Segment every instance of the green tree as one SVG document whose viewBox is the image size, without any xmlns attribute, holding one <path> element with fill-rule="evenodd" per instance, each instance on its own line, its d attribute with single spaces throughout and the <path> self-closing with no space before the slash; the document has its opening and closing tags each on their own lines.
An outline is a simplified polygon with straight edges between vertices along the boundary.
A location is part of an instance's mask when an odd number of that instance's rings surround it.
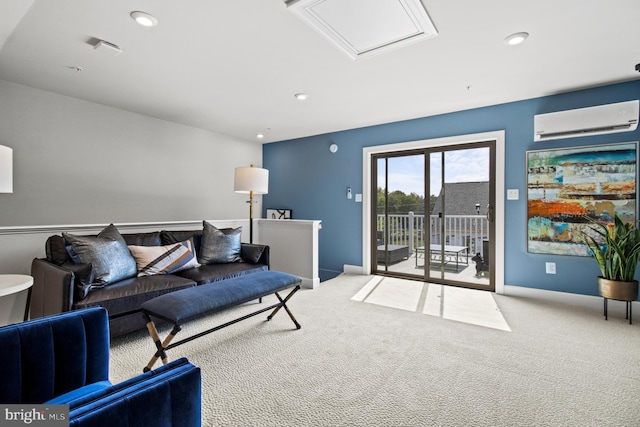
<svg viewBox="0 0 640 427">
<path fill-rule="evenodd" d="M 424 214 L 424 197 L 414 193 L 406 194 L 398 189 L 389 193 L 387 202 L 388 214 L 397 214 L 406 215 L 410 212 L 417 214 Z M 385 212 L 385 191 L 381 188 L 377 188 L 377 211 L 379 214 Z M 434 195 L 430 199 L 435 197 Z"/>
</svg>

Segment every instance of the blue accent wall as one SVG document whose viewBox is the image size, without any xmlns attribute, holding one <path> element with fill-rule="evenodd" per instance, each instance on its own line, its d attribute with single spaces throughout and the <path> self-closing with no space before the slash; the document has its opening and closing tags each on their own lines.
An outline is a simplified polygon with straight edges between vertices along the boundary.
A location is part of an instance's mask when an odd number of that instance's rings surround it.
<svg viewBox="0 0 640 427">
<path fill-rule="evenodd" d="M 526 231 L 526 151 L 544 149 L 635 141 L 640 140 L 640 131 L 565 139 L 533 143 L 533 115 L 556 111 L 640 99 L 640 80 L 622 83 L 429 117 L 267 144 L 263 145 L 263 167 L 270 170 L 270 186 L 268 195 L 263 196 L 263 207 L 292 209 L 293 218 L 321 220 L 322 224 L 319 239 L 319 262 L 322 278 L 341 273 L 344 264 L 362 265 L 362 204 L 346 198 L 347 187 L 351 187 L 353 194 L 362 193 L 363 159 L 363 147 L 500 130 L 505 130 L 505 189 L 519 188 L 520 197 L 517 201 L 505 200 L 505 284 L 597 296 L 596 278 L 599 271 L 593 259 L 581 257 L 527 254 Z M 545 274 L 545 262 L 556 262 L 557 275 Z M 330 153 L 329 146 L 333 142 L 340 148 L 335 154 Z"/>
</svg>

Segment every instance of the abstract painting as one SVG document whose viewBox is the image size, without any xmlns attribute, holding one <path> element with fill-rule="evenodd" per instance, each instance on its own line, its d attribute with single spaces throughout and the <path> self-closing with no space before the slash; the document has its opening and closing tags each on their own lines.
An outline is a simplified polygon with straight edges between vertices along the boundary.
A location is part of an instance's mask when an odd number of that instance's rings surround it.
<svg viewBox="0 0 640 427">
<path fill-rule="evenodd" d="M 625 222 L 635 222 L 636 212 L 637 142 L 616 144 L 531 151 L 527 151 L 527 232 L 528 252 L 543 254 L 590 256 L 588 249 L 582 241 L 581 235 L 589 225 L 588 217 L 606 224 L 612 222 L 614 214 L 618 214 Z"/>
</svg>

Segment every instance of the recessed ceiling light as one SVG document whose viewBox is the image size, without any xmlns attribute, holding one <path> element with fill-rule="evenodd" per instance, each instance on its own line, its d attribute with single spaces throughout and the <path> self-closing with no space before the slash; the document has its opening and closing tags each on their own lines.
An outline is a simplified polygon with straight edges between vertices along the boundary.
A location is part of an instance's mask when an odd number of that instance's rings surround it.
<svg viewBox="0 0 640 427">
<path fill-rule="evenodd" d="M 305 93 L 298 93 L 294 95 L 296 99 L 300 100 L 304 100 L 308 99 L 309 95 Z"/>
<path fill-rule="evenodd" d="M 148 27 L 152 27 L 158 25 L 158 20 L 153 16 L 147 13 L 139 11 L 133 11 L 130 15 L 137 23 L 143 26 Z"/>
<path fill-rule="evenodd" d="M 259 132 L 256 136 L 257 139 L 262 139 L 264 138 L 264 134 L 260 133 Z"/>
<path fill-rule="evenodd" d="M 528 38 L 529 34 L 526 32 L 519 32 L 510 35 L 504 39 L 504 42 L 509 45 L 517 45 L 522 43 Z"/>
</svg>

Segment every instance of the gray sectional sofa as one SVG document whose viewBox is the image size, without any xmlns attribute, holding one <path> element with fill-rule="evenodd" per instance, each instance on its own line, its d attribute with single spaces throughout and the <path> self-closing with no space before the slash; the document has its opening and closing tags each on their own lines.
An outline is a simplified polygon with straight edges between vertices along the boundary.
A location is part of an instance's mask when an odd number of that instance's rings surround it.
<svg viewBox="0 0 640 427">
<path fill-rule="evenodd" d="M 45 249 L 46 257 L 33 259 L 31 271 L 34 281 L 30 298 L 30 317 L 35 318 L 76 309 L 99 306 L 106 308 L 109 314 L 111 336 L 116 336 L 146 327 L 140 311 L 142 303 L 161 295 L 183 289 L 269 269 L 269 247 L 265 245 L 240 243 L 240 229 L 218 229 L 205 221 L 201 230 L 170 231 L 165 230 L 141 233 L 120 234 L 112 223 L 96 236 L 79 236 L 67 233 L 51 236 L 47 239 Z"/>
</svg>

